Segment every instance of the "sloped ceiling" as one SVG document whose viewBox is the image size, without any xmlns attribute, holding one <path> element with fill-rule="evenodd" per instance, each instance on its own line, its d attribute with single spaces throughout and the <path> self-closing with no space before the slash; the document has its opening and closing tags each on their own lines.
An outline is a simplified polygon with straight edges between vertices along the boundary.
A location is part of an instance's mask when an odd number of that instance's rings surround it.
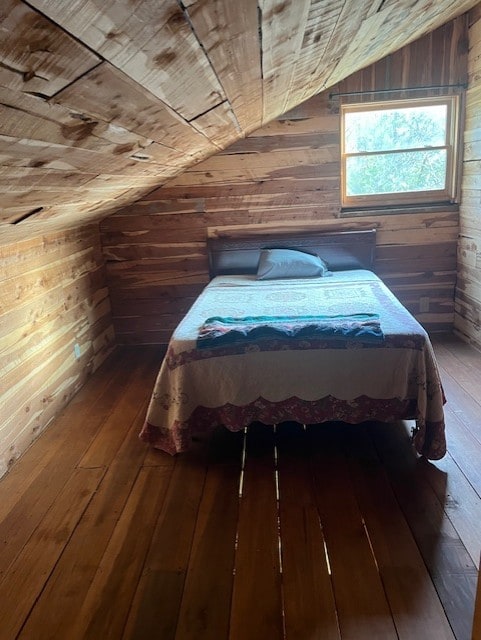
<svg viewBox="0 0 481 640">
<path fill-rule="evenodd" d="M 324 89 L 470 9 L 478 0 L 184 0 L 2 0 L 0 9 L 0 176 L 2 196 L 0 204 L 0 232 L 26 221 L 66 220 L 74 224 L 111 214 L 118 207 L 136 199 L 202 159 L 213 154 Z"/>
</svg>

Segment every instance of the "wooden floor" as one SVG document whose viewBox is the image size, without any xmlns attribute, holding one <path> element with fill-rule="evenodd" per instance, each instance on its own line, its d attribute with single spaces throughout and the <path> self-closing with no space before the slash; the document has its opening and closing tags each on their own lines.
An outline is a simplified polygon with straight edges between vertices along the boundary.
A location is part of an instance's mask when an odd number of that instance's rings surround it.
<svg viewBox="0 0 481 640">
<path fill-rule="evenodd" d="M 244 435 L 218 430 L 210 441 L 197 442 L 191 452 L 175 457 L 149 450 L 137 437 L 160 360 L 160 351 L 148 347 L 119 349 L 0 483 L 0 640 L 79 639 L 273 640 L 390 639 L 417 640 L 470 639 L 481 541 L 481 355 L 451 336 L 434 340 L 447 398 L 446 414 L 449 454 L 436 464 L 416 458 L 409 443 L 409 424 L 319 425 L 305 429 L 292 423 L 274 428 L 253 425 Z"/>
</svg>

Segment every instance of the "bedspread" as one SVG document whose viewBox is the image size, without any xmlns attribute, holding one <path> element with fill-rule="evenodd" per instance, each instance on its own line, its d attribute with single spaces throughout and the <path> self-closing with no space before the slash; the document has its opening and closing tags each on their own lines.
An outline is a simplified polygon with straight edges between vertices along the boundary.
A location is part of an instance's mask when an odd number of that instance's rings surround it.
<svg viewBox="0 0 481 640">
<path fill-rule="evenodd" d="M 258 281 L 252 276 L 218 276 L 208 285 L 174 333 L 155 385 L 141 437 L 145 441 L 172 454 L 188 449 L 192 437 L 222 424 L 232 430 L 239 430 L 256 420 L 270 425 L 291 419 L 306 424 L 335 420 L 356 423 L 372 419 L 386 422 L 402 419 L 416 419 L 414 442 L 417 452 L 431 459 L 440 459 L 446 451 L 443 410 L 444 396 L 431 343 L 425 331 L 374 273 L 362 270 L 333 272 L 332 277 L 286 280 Z M 317 336 L 313 335 L 295 339 L 285 336 L 261 335 L 255 339 L 197 348 L 199 331 L 205 320 L 213 316 L 236 318 L 250 316 L 313 316 L 332 315 L 375 314 L 379 319 L 383 335 L 382 341 Z"/>
</svg>

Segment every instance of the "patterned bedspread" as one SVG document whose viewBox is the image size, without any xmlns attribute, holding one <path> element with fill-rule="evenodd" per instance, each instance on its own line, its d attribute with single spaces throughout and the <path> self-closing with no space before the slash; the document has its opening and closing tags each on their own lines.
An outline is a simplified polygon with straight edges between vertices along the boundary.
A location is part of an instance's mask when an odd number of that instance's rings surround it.
<svg viewBox="0 0 481 640">
<path fill-rule="evenodd" d="M 193 436 L 206 432 L 221 424 L 232 430 L 240 430 L 255 420 L 271 425 L 290 419 L 307 424 L 336 420 L 356 423 L 372 419 L 387 422 L 402 419 L 416 419 L 414 443 L 418 452 L 431 459 L 440 459 L 446 451 L 443 410 L 444 396 L 431 344 L 426 332 L 372 272 L 359 270 L 333 273 L 331 277 L 288 280 L 258 281 L 252 276 L 219 276 L 208 285 L 174 333 L 154 388 L 141 438 L 154 446 L 173 454 L 187 449 Z M 199 348 L 198 341 L 204 323 L 210 318 L 292 317 L 375 316 L 379 321 L 382 340 L 342 335 L 323 335 L 315 332 L 293 338 L 287 334 L 267 332 L 254 333 L 249 339 L 212 342 Z"/>
</svg>

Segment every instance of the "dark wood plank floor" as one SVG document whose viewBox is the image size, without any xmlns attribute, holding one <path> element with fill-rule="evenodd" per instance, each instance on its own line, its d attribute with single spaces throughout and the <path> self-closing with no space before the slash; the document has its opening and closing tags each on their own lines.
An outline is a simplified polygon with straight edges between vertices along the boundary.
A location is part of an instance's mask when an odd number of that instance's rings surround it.
<svg viewBox="0 0 481 640">
<path fill-rule="evenodd" d="M 162 353 L 154 348 L 120 348 L 0 483 L 0 639 L 48 639 L 275 640 L 387 639 L 416 640 L 470 639 L 481 544 L 481 354 L 450 335 L 433 338 L 448 401 L 446 413 L 449 454 L 435 464 L 417 458 L 409 443 L 409 423 L 348 425 L 334 423 L 307 427 L 287 423 L 274 428 L 255 425 L 236 435 L 220 429 L 209 440 L 197 442 L 190 452 L 174 458 L 148 448 L 137 439 Z"/>
</svg>

